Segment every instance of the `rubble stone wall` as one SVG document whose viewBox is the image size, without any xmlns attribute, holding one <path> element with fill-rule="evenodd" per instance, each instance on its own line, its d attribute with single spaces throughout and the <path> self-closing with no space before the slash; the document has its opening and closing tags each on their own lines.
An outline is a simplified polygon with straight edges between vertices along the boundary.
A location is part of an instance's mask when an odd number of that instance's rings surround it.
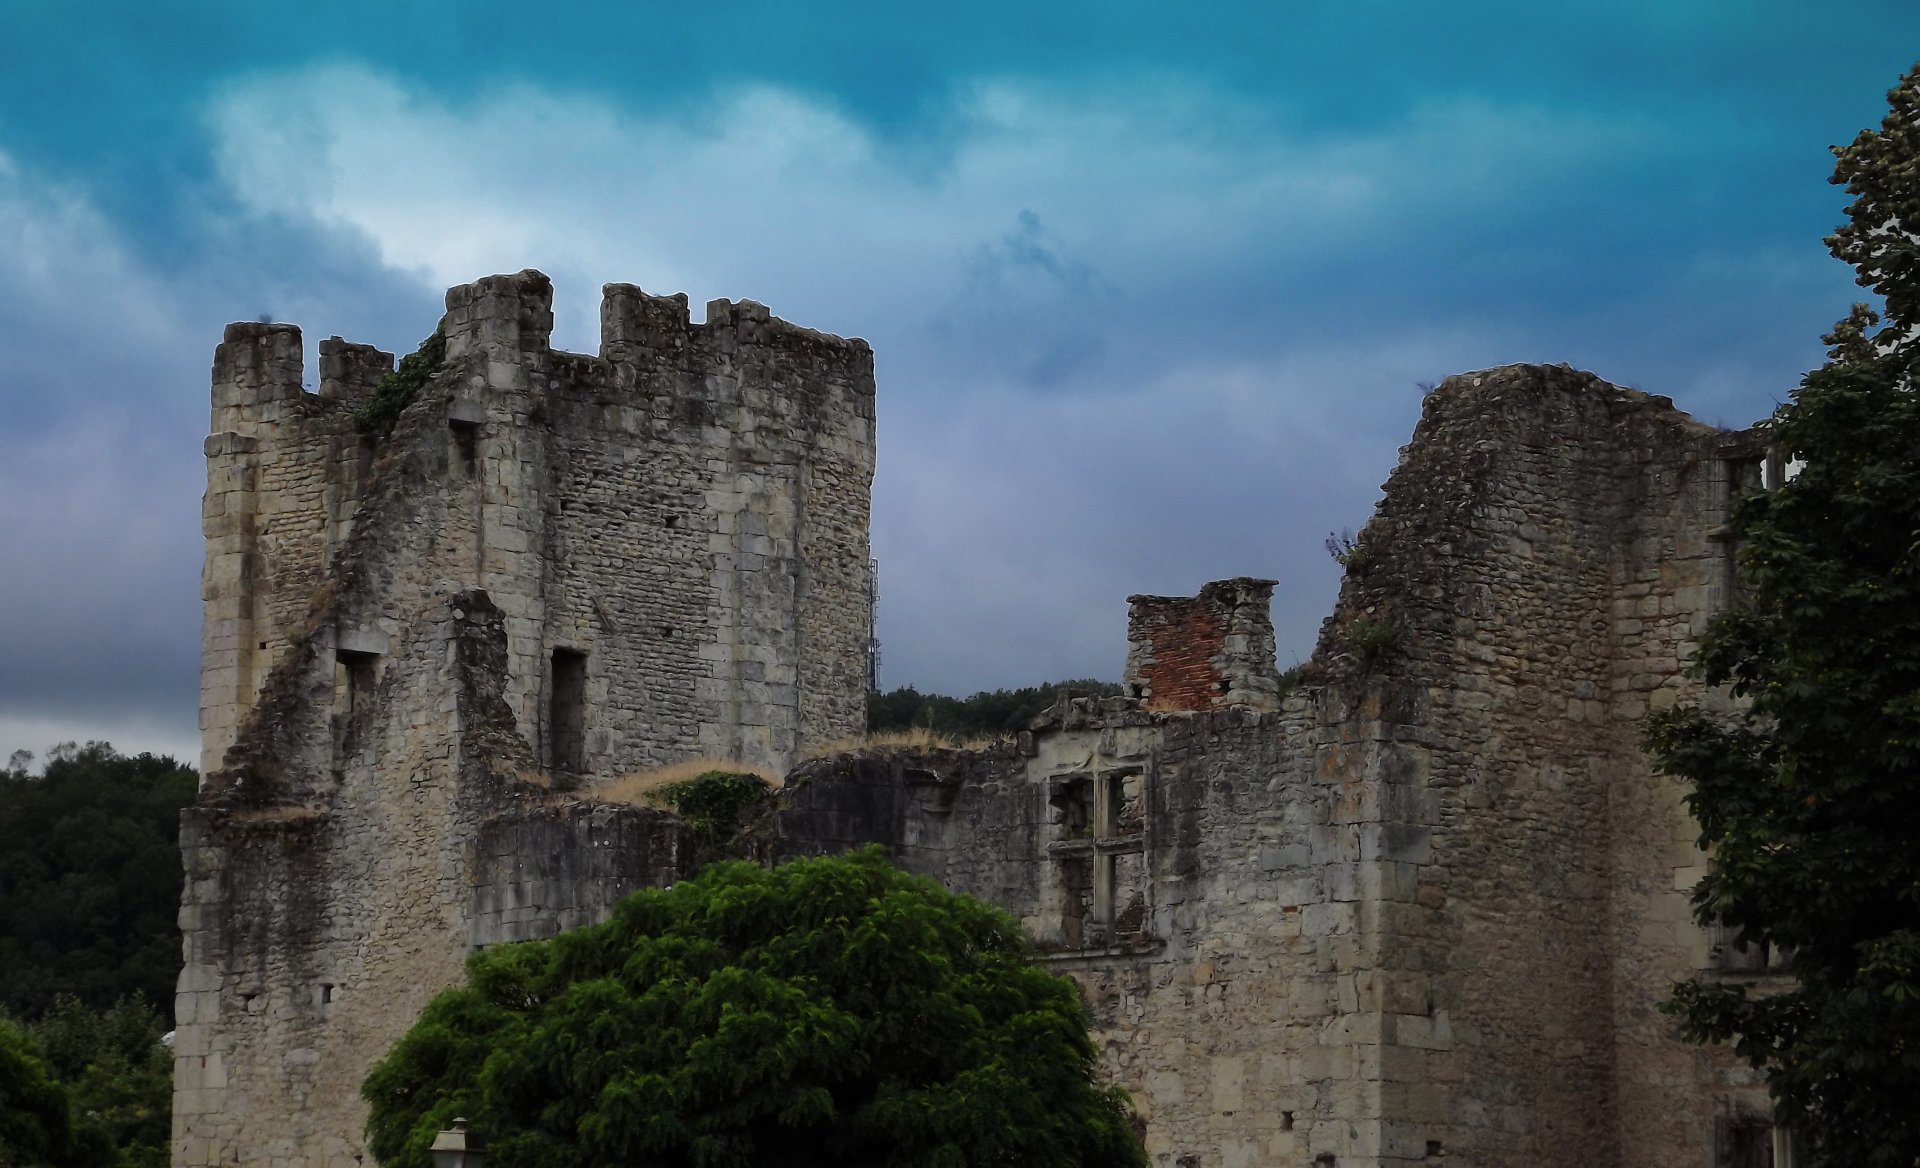
<svg viewBox="0 0 1920 1168">
<path fill-rule="evenodd" d="M 299 330 L 283 325 L 232 325 L 216 355 L 204 570 L 203 792 L 183 817 L 185 967 L 179 989 L 174 1164 L 342 1168 L 364 1158 L 359 1082 L 436 991 L 456 981 L 472 947 L 539 936 L 602 917 L 625 892 L 684 875 L 685 827 L 658 810 L 588 803 L 566 792 L 634 769 L 707 755 L 784 769 L 805 745 L 854 736 L 863 728 L 873 384 L 867 345 L 787 325 L 753 302 L 709 304 L 707 324 L 690 324 L 684 297 L 652 297 L 623 284 L 606 288 L 600 356 L 552 351 L 551 285 L 537 271 L 458 286 L 447 295 L 445 363 L 384 437 L 360 434 L 354 416 L 393 364 L 390 355 L 335 339 L 320 346 L 321 392 L 305 391 Z M 580 674 L 579 694 L 556 694 L 555 660 Z M 563 729 L 579 742 L 563 759 L 554 746 Z"/>
<path fill-rule="evenodd" d="M 1511 367 L 1457 377 L 1438 387 L 1349 564 L 1340 599 L 1300 684 L 1279 712 L 1212 707 L 1210 676 L 1173 703 L 1149 662 L 1196 663 L 1225 638 L 1228 580 L 1193 598 L 1135 598 L 1131 698 L 1075 701 L 1036 725 L 1010 756 L 855 756 L 811 763 L 780 824 L 798 848 L 887 841 L 904 864 L 1007 906 L 1088 994 L 1109 1071 L 1135 1096 L 1156 1166 L 1190 1168 L 1266 1165 L 1645 1166 L 1701 1168 L 1712 1163 L 1717 1121 L 1765 1114 L 1764 1091 L 1725 1051 L 1684 1045 L 1657 1007 L 1673 981 L 1711 967 L 1715 952 L 1687 914 L 1687 891 L 1701 871 L 1676 782 L 1653 774 L 1640 747 L 1646 712 L 1703 695 L 1680 666 L 1730 582 L 1722 533 L 1728 503 L 1764 450 L 1760 436 L 1699 426 L 1665 401 L 1563 368 Z"/>
<path fill-rule="evenodd" d="M 1717 1125 L 1765 1116 L 1764 1090 L 1724 1052 L 1682 1045 L 1656 1007 L 1673 981 L 1728 960 L 1689 918 L 1686 894 L 1703 869 L 1675 782 L 1652 773 L 1640 747 L 1645 715 L 1703 695 L 1681 666 L 1734 580 L 1725 518 L 1765 452 L 1762 436 L 1703 427 L 1656 398 L 1561 367 L 1513 366 L 1450 378 L 1430 395 L 1295 690 L 1280 698 L 1265 580 L 1226 579 L 1189 598 L 1132 597 L 1126 697 L 1072 699 L 988 751 L 859 749 L 793 769 L 773 821 L 779 857 L 881 844 L 904 866 L 1004 906 L 1086 993 L 1105 1067 L 1134 1097 L 1155 1168 L 1700 1167 L 1713 1163 Z M 546 279 L 521 272 L 449 293 L 446 368 L 382 445 L 361 442 L 350 419 L 391 359 L 337 340 L 323 347 L 321 394 L 299 391 L 298 336 L 283 326 L 235 325 L 216 359 L 216 436 L 208 441 L 207 787 L 182 822 L 187 865 L 174 1163 L 344 1167 L 361 1157 L 358 1080 L 475 946 L 541 936 L 601 917 L 620 894 L 687 874 L 686 829 L 663 812 L 586 802 L 563 791 L 570 781 L 708 753 L 778 767 L 860 727 L 873 414 L 869 351 L 721 300 L 692 326 L 684 300 L 607 287 L 598 357 L 552 352 Z"/>
</svg>

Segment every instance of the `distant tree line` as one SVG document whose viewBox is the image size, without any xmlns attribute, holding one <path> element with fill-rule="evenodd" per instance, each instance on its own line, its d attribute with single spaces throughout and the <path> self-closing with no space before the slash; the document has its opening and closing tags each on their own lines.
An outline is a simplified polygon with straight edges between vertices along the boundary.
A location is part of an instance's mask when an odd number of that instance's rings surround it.
<svg viewBox="0 0 1920 1168">
<path fill-rule="evenodd" d="M 1064 696 L 1115 696 L 1124 692 L 1120 684 L 1090 679 L 1072 679 L 1028 687 L 977 692 L 965 698 L 922 692 L 911 686 L 867 695 L 867 726 L 869 733 L 921 729 L 960 739 L 997 736 L 1014 733 Z"/>
<path fill-rule="evenodd" d="M 51 748 L 41 773 L 30 772 L 33 756 L 17 751 L 0 771 L 0 1165 L 160 1168 L 169 1161 L 172 1052 L 160 1040 L 171 1025 L 173 993 L 182 958 L 176 919 L 183 879 L 177 844 L 179 811 L 194 797 L 199 778 L 193 769 L 155 755 L 121 756 L 104 742 Z"/>
<path fill-rule="evenodd" d="M 168 758 L 151 755 L 121 756 L 103 742 L 79 747 L 68 744 L 50 750 L 42 774 L 27 771 L 31 756 L 18 752 L 0 775 L 0 1010 L 19 1017 L 39 1017 L 64 992 L 99 1010 L 137 992 L 153 1003 L 170 1003 L 182 959 L 177 923 L 182 877 L 178 847 L 179 813 L 197 791 L 197 772 Z"/>
</svg>

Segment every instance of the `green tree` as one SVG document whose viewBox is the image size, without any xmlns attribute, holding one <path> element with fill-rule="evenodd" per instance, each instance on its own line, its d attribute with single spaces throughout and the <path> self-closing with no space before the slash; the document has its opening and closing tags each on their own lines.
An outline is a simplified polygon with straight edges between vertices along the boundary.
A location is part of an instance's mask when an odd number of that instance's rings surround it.
<svg viewBox="0 0 1920 1168">
<path fill-rule="evenodd" d="M 725 862 L 669 889 L 642 891 L 621 902 L 610 921 L 556 938 L 489 949 L 469 959 L 467 985 L 442 993 L 367 1079 L 369 1148 L 388 1168 L 424 1168 L 433 1134 L 464 1115 L 502 1168 L 550 1168 L 610 1164 L 713 1168 L 825 1166 L 1144 1166 L 1122 1092 L 1100 1084 L 1083 1007 L 1073 983 L 1038 969 L 1017 923 L 1001 911 L 899 871 L 872 849 L 846 857 L 796 860 L 772 870 Z"/>
<path fill-rule="evenodd" d="M 963 699 L 937 694 L 923 694 L 911 686 L 867 695 L 867 729 L 871 732 L 914 729 L 926 729 L 956 738 L 993 737 L 1020 731 L 1033 718 L 1069 693 L 1078 696 L 1114 696 L 1123 692 L 1119 684 L 1088 679 L 1074 679 L 1028 687 L 977 692 Z"/>
<path fill-rule="evenodd" d="M 179 810 L 195 797 L 197 772 L 166 757 L 117 755 L 105 742 L 53 748 L 42 775 L 29 774 L 19 754 L 0 773 L 0 1011 L 31 1020 L 51 1007 L 57 994 L 70 993 L 99 1010 L 137 992 L 169 1014 L 181 961 L 177 921 L 182 875 L 177 843 Z"/>
<path fill-rule="evenodd" d="M 47 1068 L 71 1099 L 75 1127 L 89 1146 L 114 1150 L 91 1161 L 103 1168 L 165 1168 L 169 1161 L 172 1082 L 172 1052 L 161 1040 L 164 1027 L 160 1013 L 137 994 L 97 1013 L 70 995 L 60 995 L 46 1015 L 26 1028 L 43 1052 Z"/>
<path fill-rule="evenodd" d="M 87 1168 L 112 1163 L 112 1154 L 96 1132 L 82 1131 L 73 1121 L 71 1102 L 65 1089 L 53 1077 L 41 1053 L 28 1034 L 6 1018 L 0 1016 L 0 1168 Z"/>
<path fill-rule="evenodd" d="M 1693 895 L 1700 922 L 1736 928 L 1740 942 L 1790 952 L 1795 985 L 1779 993 L 1705 976 L 1679 985 L 1669 1006 L 1695 1041 L 1726 1041 L 1767 1074 L 1778 1117 L 1795 1129 L 1800 1165 L 1911 1168 L 1920 1163 L 1920 722 L 1920 398 L 1914 383 L 1920 305 L 1920 69 L 1919 65 L 1890 93 L 1891 112 L 1882 127 L 1839 149 L 1835 179 L 1855 197 L 1829 248 L 1884 300 L 1885 319 L 1858 305 L 1828 338 L 1830 361 L 1808 377 L 1770 421 L 1772 442 L 1805 464 L 1782 488 L 1745 499 L 1736 511 L 1741 591 L 1735 606 L 1712 622 L 1694 664 L 1703 677 L 1746 701 L 1735 717 L 1684 708 L 1654 721 L 1649 742 L 1659 767 L 1686 780 L 1710 868 Z"/>
</svg>

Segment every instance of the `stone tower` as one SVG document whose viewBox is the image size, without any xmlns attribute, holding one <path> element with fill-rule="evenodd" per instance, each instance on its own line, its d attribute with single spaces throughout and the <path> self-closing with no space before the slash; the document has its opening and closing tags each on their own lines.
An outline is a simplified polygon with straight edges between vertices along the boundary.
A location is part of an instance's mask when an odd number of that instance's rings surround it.
<svg viewBox="0 0 1920 1168">
<path fill-rule="evenodd" d="M 683 839 L 674 821 L 644 809 L 583 803 L 563 793 L 577 782 L 694 758 L 730 759 L 783 771 L 808 747 L 860 733 L 869 648 L 869 498 L 874 456 L 874 380 L 869 346 L 786 324 L 752 301 L 709 303 L 706 324 L 691 324 L 686 299 L 606 286 L 597 357 L 550 349 L 551 282 L 527 270 L 450 289 L 442 322 L 445 359 L 387 436 L 363 436 L 353 418 L 394 364 L 391 355 L 335 338 L 320 343 L 318 393 L 304 390 L 301 333 L 288 324 L 232 324 L 215 354 L 205 522 L 202 797 L 183 817 L 185 964 L 178 1001 L 174 1164 L 354 1165 L 361 1157 L 359 1079 L 475 946 L 550 932 L 595 918 L 623 892 L 673 873 Z"/>
</svg>

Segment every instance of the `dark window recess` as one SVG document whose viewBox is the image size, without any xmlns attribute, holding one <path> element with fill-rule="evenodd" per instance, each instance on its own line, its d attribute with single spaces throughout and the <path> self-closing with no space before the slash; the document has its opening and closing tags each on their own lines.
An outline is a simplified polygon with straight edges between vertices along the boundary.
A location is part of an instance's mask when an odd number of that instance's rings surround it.
<svg viewBox="0 0 1920 1168">
<path fill-rule="evenodd" d="M 1785 971 L 1789 966 L 1788 955 L 1765 942 L 1740 944 L 1738 928 L 1721 925 L 1709 929 L 1709 968 L 1722 973 L 1758 973 Z"/>
<path fill-rule="evenodd" d="M 551 750 L 551 767 L 557 771 L 577 774 L 584 770 L 584 756 L 587 654 L 573 650 L 557 649 L 553 651 L 549 735 Z"/>
<path fill-rule="evenodd" d="M 1091 857 L 1081 856 L 1067 859 L 1061 863 L 1059 871 L 1062 897 L 1061 930 L 1065 946 L 1072 948 L 1080 948 L 1097 942 L 1093 935 L 1097 930 L 1089 920 L 1093 914 L 1093 861 Z"/>
<path fill-rule="evenodd" d="M 337 655 L 345 674 L 346 695 L 345 710 L 349 717 L 359 712 L 371 699 L 377 684 L 379 654 L 346 650 L 340 650 Z"/>
<path fill-rule="evenodd" d="M 1716 1143 L 1715 1168 L 1775 1168 L 1772 1124 L 1764 1118 L 1738 1117 L 1722 1120 L 1716 1124 Z"/>
<path fill-rule="evenodd" d="M 1091 779 L 1084 776 L 1071 776 L 1054 780 L 1050 794 L 1051 818 L 1056 828 L 1055 838 L 1063 841 L 1087 838 L 1091 829 L 1093 788 Z"/>
<path fill-rule="evenodd" d="M 479 426 L 472 422 L 455 419 L 449 423 L 454 444 L 458 469 L 464 478 L 473 478 L 477 469 Z"/>
</svg>

